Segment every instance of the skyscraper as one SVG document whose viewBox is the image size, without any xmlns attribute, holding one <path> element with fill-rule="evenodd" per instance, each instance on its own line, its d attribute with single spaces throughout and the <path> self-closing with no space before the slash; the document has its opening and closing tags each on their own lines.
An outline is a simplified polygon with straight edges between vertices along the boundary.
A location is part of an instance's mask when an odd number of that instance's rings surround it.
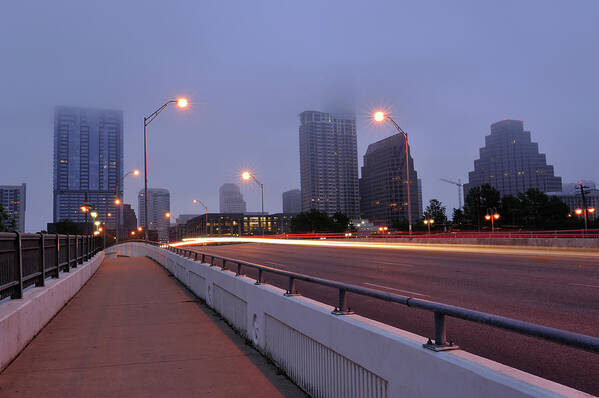
<svg viewBox="0 0 599 398">
<path fill-rule="evenodd" d="M 465 197 L 470 188 L 488 183 L 499 191 L 503 195 L 514 195 L 520 192 L 524 192 L 533 187 L 544 192 L 552 192 L 561 191 L 562 184 L 561 177 L 555 177 L 553 166 L 547 164 L 545 154 L 539 153 L 538 144 L 531 141 L 531 132 L 523 130 L 523 122 L 515 120 L 504 120 L 491 124 L 491 134 L 485 137 L 485 147 L 480 149 L 480 158 L 474 161 L 474 171 L 469 172 L 469 182 L 463 185 Z"/>
<path fill-rule="evenodd" d="M 246 213 L 246 203 L 243 198 L 238 185 L 233 183 L 224 183 L 219 189 L 219 208 L 221 213 Z"/>
<path fill-rule="evenodd" d="M 14 221 L 15 231 L 23 233 L 25 229 L 26 192 L 26 184 L 24 183 L 21 185 L 0 185 L 0 203 L 8 217 L 9 223 Z"/>
<path fill-rule="evenodd" d="M 121 111 L 65 107 L 56 107 L 54 117 L 54 157 L 53 190 L 54 201 L 53 214 L 54 222 L 69 220 L 76 222 L 84 222 L 87 216 L 79 210 L 83 203 L 89 203 L 98 212 L 100 221 L 108 221 L 107 213 L 117 214 L 114 203 L 116 196 L 116 185 L 123 174 L 123 115 Z M 123 196 L 122 184 L 119 188 L 119 197 Z"/>
<path fill-rule="evenodd" d="M 136 214 L 130 204 L 123 204 L 122 215 L 123 220 L 122 229 L 126 237 L 132 231 L 136 230 L 137 226 L 137 219 Z"/>
<path fill-rule="evenodd" d="M 294 189 L 282 193 L 282 197 L 283 213 L 301 213 L 301 191 L 298 189 Z"/>
<path fill-rule="evenodd" d="M 300 160 L 302 211 L 317 209 L 331 215 L 337 212 L 341 212 L 351 218 L 359 214 L 357 143 L 355 117 L 343 116 L 315 111 L 305 111 L 300 114 L 299 138 L 300 144 Z"/>
<path fill-rule="evenodd" d="M 405 137 L 399 133 L 369 145 L 364 158 L 360 182 L 360 209 L 362 217 L 377 225 L 384 225 L 389 226 L 392 222 L 401 220 L 408 221 L 408 199 L 405 152 Z M 411 211 L 413 223 L 420 218 L 421 203 L 417 173 L 414 169 L 413 159 L 409 149 L 410 193 Z"/>
<path fill-rule="evenodd" d="M 141 227 L 150 231 L 154 230 L 158 232 L 158 238 L 162 241 L 168 240 L 168 234 L 170 223 L 170 194 L 167 189 L 159 188 L 148 188 L 148 220 L 149 226 L 146 226 L 145 221 L 144 190 L 145 189 L 139 190 L 138 199 L 139 220 Z"/>
</svg>

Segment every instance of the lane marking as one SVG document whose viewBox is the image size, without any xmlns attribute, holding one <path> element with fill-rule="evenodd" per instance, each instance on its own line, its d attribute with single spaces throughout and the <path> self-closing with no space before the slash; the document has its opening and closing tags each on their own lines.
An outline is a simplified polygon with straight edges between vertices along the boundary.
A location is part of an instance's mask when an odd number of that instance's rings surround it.
<svg viewBox="0 0 599 398">
<path fill-rule="evenodd" d="M 584 284 L 574 283 L 569 283 L 569 285 L 578 286 L 590 287 L 595 288 L 599 288 L 599 286 L 593 285 Z"/>
<path fill-rule="evenodd" d="M 395 265 L 398 266 L 409 267 L 413 268 L 415 266 L 410 264 L 405 264 L 393 262 L 376 261 L 375 259 L 375 264 Z"/>
<path fill-rule="evenodd" d="M 269 262 L 263 262 L 265 261 L 261 262 L 265 265 L 273 267 L 287 268 L 289 268 L 285 265 Z"/>
<path fill-rule="evenodd" d="M 410 294 L 417 295 L 425 297 L 431 297 L 431 296 L 424 294 L 410 291 L 399 289 L 394 288 L 386 286 L 370 283 L 363 283 L 364 285 L 368 285 L 372 286 L 396 291 Z"/>
</svg>

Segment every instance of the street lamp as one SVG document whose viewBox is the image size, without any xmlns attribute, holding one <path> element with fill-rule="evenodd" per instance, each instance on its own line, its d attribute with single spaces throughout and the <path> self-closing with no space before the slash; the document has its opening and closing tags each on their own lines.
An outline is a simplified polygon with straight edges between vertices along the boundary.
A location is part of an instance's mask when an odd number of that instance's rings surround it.
<svg viewBox="0 0 599 398">
<path fill-rule="evenodd" d="M 495 208 L 489 208 L 488 210 L 487 208 L 487 213 L 485 216 L 485 220 L 490 221 L 491 221 L 492 228 L 492 232 L 494 232 L 494 221 L 499 219 L 501 217 Z"/>
<path fill-rule="evenodd" d="M 400 126 L 392 119 L 390 115 L 382 111 L 377 111 L 373 113 L 373 118 L 375 122 L 381 123 L 388 119 L 399 133 L 402 134 L 405 140 L 405 147 L 406 169 L 407 198 L 408 204 L 408 214 L 409 234 L 412 234 L 412 225 L 411 202 L 410 184 L 409 161 L 409 157 L 408 136 L 406 132 L 402 130 Z"/>
<path fill-rule="evenodd" d="M 116 186 L 115 199 L 114 203 L 117 207 L 117 214 L 115 220 L 115 238 L 117 245 L 119 238 L 119 227 L 121 215 L 120 209 L 120 205 L 122 202 L 119 196 L 119 185 L 126 177 L 130 175 L 139 176 L 140 174 L 139 169 L 134 169 L 126 173 L 122 178 L 117 181 Z"/>
<path fill-rule="evenodd" d="M 193 202 L 195 204 L 199 204 L 205 208 L 205 214 L 206 218 L 205 225 L 205 234 L 207 237 L 208 233 L 208 211 L 207 207 L 202 201 L 198 199 L 194 199 Z"/>
<path fill-rule="evenodd" d="M 145 209 L 144 219 L 146 227 L 145 234 L 145 240 L 148 241 L 148 184 L 147 163 L 148 159 L 147 152 L 147 127 L 168 105 L 172 103 L 176 103 L 178 107 L 183 109 L 188 107 L 188 100 L 185 98 L 179 98 L 174 100 L 170 100 L 164 104 L 148 116 L 144 118 L 144 211 Z"/>
<path fill-rule="evenodd" d="M 575 214 L 579 216 L 583 214 L 584 214 L 584 229 L 586 235 L 588 220 L 588 213 L 594 214 L 593 213 L 597 210 L 595 208 L 591 207 L 587 208 L 578 208 L 574 210 Z"/>
<path fill-rule="evenodd" d="M 429 219 L 424 219 L 423 222 L 428 228 L 428 233 L 430 236 L 431 230 L 431 225 L 434 224 L 435 220 L 431 218 Z"/>
<path fill-rule="evenodd" d="M 264 235 L 264 228 L 263 224 L 264 212 L 264 193 L 263 184 L 259 181 L 256 178 L 251 172 L 247 171 L 243 171 L 241 175 L 241 177 L 244 181 L 248 181 L 252 179 L 260 186 L 261 190 L 261 215 L 259 224 L 261 229 L 261 234 Z"/>
</svg>

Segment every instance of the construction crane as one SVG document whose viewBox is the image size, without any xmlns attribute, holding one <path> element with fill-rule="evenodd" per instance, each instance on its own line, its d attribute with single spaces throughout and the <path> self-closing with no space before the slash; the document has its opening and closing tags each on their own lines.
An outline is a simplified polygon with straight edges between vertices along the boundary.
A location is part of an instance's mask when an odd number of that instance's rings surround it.
<svg viewBox="0 0 599 398">
<path fill-rule="evenodd" d="M 461 183 L 461 179 L 458 179 L 458 182 L 442 178 L 440 178 L 440 180 L 457 186 L 458 188 L 458 193 L 459 209 L 462 209 L 462 199 L 463 183 Z"/>
</svg>

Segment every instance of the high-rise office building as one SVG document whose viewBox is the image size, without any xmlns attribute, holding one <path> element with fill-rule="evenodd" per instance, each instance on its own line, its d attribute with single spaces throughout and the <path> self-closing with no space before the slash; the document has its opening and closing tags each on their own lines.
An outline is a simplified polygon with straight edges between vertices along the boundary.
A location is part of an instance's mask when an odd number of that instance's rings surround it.
<svg viewBox="0 0 599 398">
<path fill-rule="evenodd" d="M 246 213 L 246 204 L 241 193 L 238 185 L 233 183 L 224 183 L 219 189 L 219 207 L 221 213 Z"/>
<path fill-rule="evenodd" d="M 351 218 L 359 215 L 359 197 L 356 126 L 355 117 L 343 116 L 315 111 L 305 111 L 300 114 L 299 138 L 300 144 L 300 162 L 302 211 L 317 209 L 331 215 L 337 212 L 341 212 Z"/>
<path fill-rule="evenodd" d="M 282 193 L 282 197 L 283 213 L 301 213 L 301 191 L 298 189 L 294 189 Z"/>
<path fill-rule="evenodd" d="M 54 157 L 53 190 L 54 201 L 53 214 L 54 222 L 69 220 L 76 222 L 86 222 L 86 215 L 79 210 L 83 203 L 88 203 L 98 212 L 100 221 L 108 222 L 108 213 L 117 214 L 114 202 L 116 195 L 116 185 L 123 175 L 123 115 L 121 111 L 65 107 L 56 107 L 54 115 Z M 123 197 L 122 184 L 119 188 L 119 197 Z"/>
<path fill-rule="evenodd" d="M 520 192 L 524 192 L 533 187 L 544 192 L 552 192 L 561 191 L 562 184 L 561 177 L 555 176 L 553 166 L 547 164 L 546 155 L 539 153 L 538 144 L 531 141 L 531 132 L 523 130 L 523 122 L 515 120 L 504 120 L 491 124 L 491 134 L 485 137 L 485 147 L 480 149 L 480 158 L 474 161 L 474 171 L 469 172 L 469 182 L 464 185 L 464 192 L 465 196 L 471 188 L 488 183 L 499 191 L 503 195 L 515 195 Z"/>
<path fill-rule="evenodd" d="M 23 233 L 25 229 L 26 192 L 26 184 L 24 183 L 20 185 L 0 185 L 0 203 L 2 206 L 6 215 L 8 215 L 8 220 L 10 223 L 14 223 L 15 231 Z"/>
<path fill-rule="evenodd" d="M 130 204 L 123 204 L 122 215 L 123 220 L 122 229 L 125 234 L 129 234 L 137 228 L 138 224 L 136 214 L 134 210 Z"/>
<path fill-rule="evenodd" d="M 400 134 L 396 134 L 369 145 L 364 160 L 360 181 L 360 206 L 361 216 L 375 224 L 388 226 L 395 221 L 408 221 L 408 187 L 406 175 L 405 138 Z M 413 224 L 420 218 L 421 206 L 421 195 L 419 195 L 419 180 L 414 169 L 413 159 L 409 149 L 409 164 L 410 208 Z"/>
<path fill-rule="evenodd" d="M 422 181 L 419 177 L 417 181 L 418 187 L 418 218 L 422 218 L 424 211 L 423 203 L 422 186 Z"/>
<path fill-rule="evenodd" d="M 138 196 L 138 204 L 139 222 L 141 226 L 149 231 L 157 231 L 159 240 L 164 241 L 168 240 L 170 223 L 170 194 L 167 189 L 159 188 L 148 188 L 148 225 L 146 227 L 145 212 L 144 189 L 140 190 Z"/>
</svg>

